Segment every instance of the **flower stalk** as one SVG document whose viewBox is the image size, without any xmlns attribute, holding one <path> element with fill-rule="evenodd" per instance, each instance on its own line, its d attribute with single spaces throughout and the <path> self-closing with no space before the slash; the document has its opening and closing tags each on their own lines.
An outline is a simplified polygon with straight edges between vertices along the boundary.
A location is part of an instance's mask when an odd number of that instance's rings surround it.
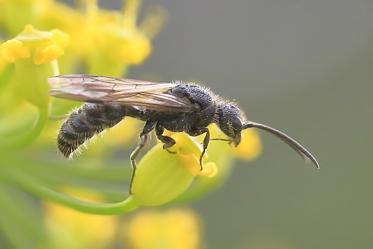
<svg viewBox="0 0 373 249">
<path fill-rule="evenodd" d="M 58 192 L 41 183 L 40 179 L 36 179 L 31 176 L 24 174 L 16 169 L 6 169 L 8 177 L 7 179 L 11 181 L 26 191 L 35 195 L 42 199 L 60 204 L 81 212 L 88 213 L 106 215 L 110 215 L 127 213 L 132 211 L 138 208 L 138 204 L 134 198 L 130 196 L 124 200 L 119 202 L 111 203 L 97 203 L 85 201 L 77 199 L 65 194 Z"/>
</svg>

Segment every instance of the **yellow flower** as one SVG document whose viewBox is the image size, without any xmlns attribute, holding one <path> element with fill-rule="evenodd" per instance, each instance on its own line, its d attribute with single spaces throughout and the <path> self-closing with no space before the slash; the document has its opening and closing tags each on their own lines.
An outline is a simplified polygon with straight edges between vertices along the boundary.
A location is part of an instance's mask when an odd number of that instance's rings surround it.
<svg viewBox="0 0 373 249">
<path fill-rule="evenodd" d="M 64 53 L 64 49 L 69 42 L 69 37 L 64 33 L 58 30 L 53 30 L 49 32 L 37 30 L 31 25 L 26 25 L 23 31 L 14 38 L 3 43 L 0 48 L 4 59 L 11 64 L 17 60 L 31 58 L 33 63 L 37 65 L 48 63 L 56 59 Z"/>
<path fill-rule="evenodd" d="M 30 23 L 35 25 L 44 29 L 53 29 L 57 28 L 66 32 L 72 37 L 71 50 L 62 65 L 64 70 L 71 70 L 75 64 L 82 60 L 87 67 L 89 73 L 116 76 L 122 75 L 128 65 L 136 65 L 142 63 L 149 55 L 151 51 L 151 45 L 150 41 L 158 32 L 164 21 L 164 12 L 158 8 L 146 15 L 143 23 L 137 25 L 137 21 L 138 9 L 140 4 L 140 0 L 128 0 L 124 2 L 122 11 L 106 10 L 98 8 L 97 1 L 91 0 L 82 1 L 83 11 L 72 8 L 64 4 L 51 0 L 39 0 L 35 1 L 25 0 L 8 1 L 4 0 L 0 2 L 0 21 L 7 30 L 10 35 L 17 33 L 25 23 Z"/>
<path fill-rule="evenodd" d="M 114 239 L 118 225 L 118 220 L 113 216 L 101 216 L 82 213 L 56 204 L 47 203 L 44 207 L 45 209 L 45 224 L 47 229 L 47 233 L 50 245 L 48 248 L 59 249 L 63 249 L 67 248 L 72 249 L 77 249 L 86 248 L 95 249 L 108 248 L 108 246 Z M 90 201 L 99 201 L 101 198 L 95 194 L 79 191 L 80 192 L 68 190 L 69 194 Z"/>
<path fill-rule="evenodd" d="M 49 27 L 58 27 L 70 34 L 72 38 L 72 51 L 75 57 L 80 56 L 88 68 L 88 72 L 92 74 L 117 76 L 121 76 L 128 65 L 141 63 L 147 58 L 151 51 L 151 45 L 150 40 L 159 29 L 158 25 L 145 25 L 143 33 L 136 24 L 136 19 L 140 0 L 130 0 L 124 1 L 124 6 L 122 11 L 112 11 L 100 9 L 97 5 L 97 1 L 89 1 L 87 0 L 82 2 L 86 12 L 79 12 L 62 4 L 56 3 L 51 4 L 39 15 L 38 22 L 42 25 Z M 154 23 L 162 23 L 162 21 L 157 22 L 156 18 L 161 19 L 159 13 L 153 14 Z"/>
<path fill-rule="evenodd" d="M 115 11 L 105 11 L 98 8 L 95 1 L 87 1 L 87 9 L 86 13 L 87 17 L 82 30 L 77 30 L 76 39 L 76 50 L 82 51 L 85 61 L 89 68 L 89 73 L 100 74 L 108 74 L 117 76 L 122 74 L 128 64 L 140 64 L 150 53 L 151 49 L 151 45 L 150 41 L 136 26 L 137 9 L 139 4 L 138 0 L 127 0 L 122 13 Z"/>
<path fill-rule="evenodd" d="M 131 219 L 129 223 L 128 223 L 124 232 L 125 236 L 125 241 L 127 241 L 130 249 L 197 249 L 201 248 L 201 225 L 198 216 L 190 210 L 184 209 L 175 209 L 173 210 L 159 212 L 153 211 L 144 211 L 139 213 Z"/>
<path fill-rule="evenodd" d="M 0 46 L 0 53 L 2 58 L 8 63 L 14 63 L 15 69 L 12 79 L 13 91 L 19 96 L 21 96 L 34 105 L 40 107 L 46 107 L 49 100 L 47 78 L 58 73 L 58 67 L 56 59 L 62 55 L 69 42 L 69 36 L 61 31 L 57 30 L 47 31 L 41 31 L 36 29 L 30 25 L 26 25 L 23 31 L 14 38 L 4 42 Z"/>
</svg>

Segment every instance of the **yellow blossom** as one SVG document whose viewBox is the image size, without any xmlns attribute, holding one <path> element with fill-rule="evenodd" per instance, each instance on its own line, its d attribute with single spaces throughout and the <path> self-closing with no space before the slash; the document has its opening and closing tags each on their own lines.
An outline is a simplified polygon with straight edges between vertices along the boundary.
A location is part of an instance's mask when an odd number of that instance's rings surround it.
<svg viewBox="0 0 373 249">
<path fill-rule="evenodd" d="M 118 227 L 118 220 L 112 216 L 101 216 L 82 213 L 56 204 L 51 204 L 49 203 L 44 205 L 45 211 L 45 223 L 49 238 L 50 248 L 59 249 L 63 249 L 67 248 L 72 249 L 88 248 L 92 249 L 96 248 L 99 249 L 107 247 L 114 238 Z M 101 198 L 95 194 L 88 192 L 66 190 L 70 194 L 89 201 L 99 201 Z"/>
<path fill-rule="evenodd" d="M 117 11 L 100 9 L 97 5 L 97 1 L 91 1 L 85 0 L 83 5 L 85 10 L 84 12 L 77 11 L 62 4 L 56 3 L 51 4 L 40 14 L 38 23 L 48 27 L 58 27 L 70 34 L 72 38 L 72 51 L 75 57 L 80 56 L 88 68 L 88 72 L 92 74 L 99 74 L 115 76 L 120 76 L 125 70 L 127 65 L 136 64 L 140 64 L 147 58 L 151 51 L 151 45 L 150 40 L 157 31 L 152 32 L 149 27 L 159 30 L 158 25 L 144 27 L 145 32 L 142 32 L 136 24 L 136 20 L 138 12 L 139 0 L 132 0 L 124 1 L 124 6 L 122 11 Z M 157 13 L 154 17 L 160 17 Z"/>
<path fill-rule="evenodd" d="M 124 234 L 125 236 L 125 242 L 128 242 L 130 249 L 197 249 L 201 248 L 201 225 L 198 216 L 190 210 L 184 209 L 176 209 L 172 210 L 159 212 L 153 211 L 144 211 L 139 213 L 131 219 L 125 228 Z"/>
<path fill-rule="evenodd" d="M 32 25 L 26 25 L 23 31 L 16 36 L 16 37 L 5 42 L 0 45 L 0 53 L 2 58 L 8 63 L 14 63 L 15 67 L 15 70 L 11 80 L 13 82 L 12 86 L 16 95 L 20 95 L 34 105 L 40 107 L 46 107 L 49 100 L 47 78 L 50 76 L 58 73 L 58 67 L 56 59 L 62 55 L 69 42 L 69 36 L 61 31 L 57 30 L 47 31 L 36 30 Z"/>
<path fill-rule="evenodd" d="M 0 2 L 0 16 L 3 16 L 2 22 L 7 26 L 11 35 L 19 31 L 25 23 L 30 23 L 45 29 L 52 29 L 57 28 L 62 30 L 70 35 L 72 39 L 71 48 L 66 58 L 62 62 L 63 70 L 70 70 L 79 60 L 83 60 L 88 69 L 89 73 L 116 76 L 122 75 L 128 65 L 139 64 L 143 62 L 149 55 L 151 51 L 151 46 L 150 39 L 154 37 L 158 32 L 164 21 L 164 13 L 159 8 L 145 15 L 144 22 L 137 26 L 137 21 L 138 9 L 140 4 L 140 0 L 130 0 L 124 1 L 122 11 L 107 10 L 99 8 L 96 1 L 87 0 L 83 2 L 81 10 L 73 8 L 61 3 L 51 0 L 43 0 L 31 1 L 27 0 L 7 1 L 4 0 Z M 18 16 L 22 16 L 21 20 Z"/>
<path fill-rule="evenodd" d="M 114 11 L 103 11 L 98 8 L 95 1 L 87 1 L 87 18 L 85 23 L 83 29 L 78 31 L 76 38 L 76 45 L 80 51 L 83 51 L 86 62 L 89 67 L 89 72 L 96 74 L 100 74 L 121 75 L 126 66 L 130 64 L 139 64 L 150 54 L 151 48 L 150 40 L 135 26 L 137 13 L 138 0 L 127 0 L 122 13 Z"/>
<path fill-rule="evenodd" d="M 0 48 L 4 59 L 10 63 L 12 63 L 20 59 L 32 58 L 33 63 L 37 65 L 42 64 L 48 63 L 56 59 L 63 54 L 65 48 L 69 42 L 69 37 L 64 33 L 58 30 L 53 30 L 49 32 L 37 30 L 31 25 L 26 25 L 23 31 L 18 35 L 14 38 L 3 43 Z"/>
</svg>

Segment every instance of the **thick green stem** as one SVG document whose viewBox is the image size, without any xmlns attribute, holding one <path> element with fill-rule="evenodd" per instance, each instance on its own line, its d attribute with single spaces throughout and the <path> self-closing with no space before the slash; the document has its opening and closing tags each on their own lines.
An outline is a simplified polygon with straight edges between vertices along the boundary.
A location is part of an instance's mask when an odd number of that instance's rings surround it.
<svg viewBox="0 0 373 249">
<path fill-rule="evenodd" d="M 108 215 L 121 214 L 130 212 L 134 210 L 138 207 L 138 203 L 130 196 L 126 199 L 120 202 L 114 203 L 96 203 L 80 200 L 56 191 L 46 186 L 29 176 L 17 171 L 16 169 L 9 169 L 9 178 L 21 187 L 26 191 L 31 193 L 43 199 L 61 204 L 81 212 L 104 215 Z"/>
</svg>

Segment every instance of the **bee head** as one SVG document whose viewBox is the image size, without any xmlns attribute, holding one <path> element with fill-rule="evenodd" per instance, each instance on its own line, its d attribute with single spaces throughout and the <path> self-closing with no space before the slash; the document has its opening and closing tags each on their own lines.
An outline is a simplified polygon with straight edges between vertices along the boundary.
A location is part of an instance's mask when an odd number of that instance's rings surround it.
<svg viewBox="0 0 373 249">
<path fill-rule="evenodd" d="M 216 118 L 216 122 L 222 132 L 232 139 L 233 139 L 233 143 L 237 146 L 240 143 L 241 139 L 242 124 L 241 117 L 241 112 L 239 108 L 235 105 L 231 103 L 223 103 L 219 105 L 218 105 Z"/>
</svg>

